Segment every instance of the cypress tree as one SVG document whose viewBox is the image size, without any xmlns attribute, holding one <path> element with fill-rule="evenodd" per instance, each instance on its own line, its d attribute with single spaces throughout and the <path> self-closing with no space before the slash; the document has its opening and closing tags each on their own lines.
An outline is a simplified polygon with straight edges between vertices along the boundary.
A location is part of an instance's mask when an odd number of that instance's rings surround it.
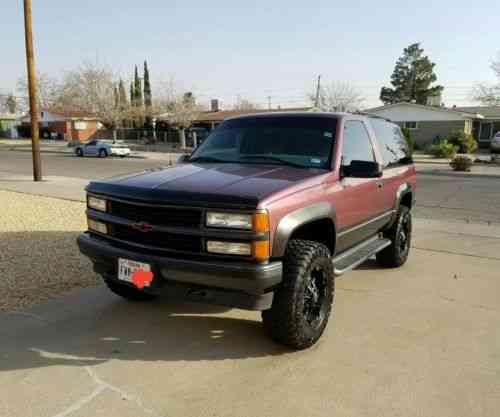
<svg viewBox="0 0 500 417">
<path fill-rule="evenodd" d="M 144 61 L 144 100 L 146 115 L 146 121 L 145 123 L 147 127 L 152 127 L 152 119 L 151 115 L 152 109 L 152 97 L 150 81 L 149 74 L 148 66 L 146 61 Z"/>
<path fill-rule="evenodd" d="M 120 109 L 121 111 L 125 110 L 127 103 L 127 97 L 123 81 L 121 78 L 119 82 L 118 93 L 119 103 Z"/>
<path fill-rule="evenodd" d="M 142 93 L 141 82 L 138 73 L 137 65 L 135 66 L 134 85 L 134 96 L 135 106 L 139 108 L 142 107 L 143 103 Z"/>
<path fill-rule="evenodd" d="M 133 105 L 134 107 L 135 103 L 134 91 L 135 93 L 132 80 L 130 83 L 130 103 L 132 107 Z"/>
</svg>

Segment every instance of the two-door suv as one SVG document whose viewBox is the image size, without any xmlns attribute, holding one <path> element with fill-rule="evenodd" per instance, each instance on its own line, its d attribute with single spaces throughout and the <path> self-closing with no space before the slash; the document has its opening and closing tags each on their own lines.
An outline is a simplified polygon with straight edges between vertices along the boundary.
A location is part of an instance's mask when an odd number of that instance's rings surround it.
<svg viewBox="0 0 500 417">
<path fill-rule="evenodd" d="M 403 265 L 408 257 L 412 229 L 411 210 L 415 197 L 416 175 L 407 143 L 398 126 L 382 119 L 356 114 L 303 112 L 299 113 L 268 113 L 227 119 L 187 158 L 178 166 L 153 169 L 88 184 L 88 231 L 79 236 L 78 243 L 81 251 L 92 260 L 95 269 L 113 292 L 127 299 L 148 301 L 163 291 L 183 299 L 253 310 L 261 310 L 264 326 L 275 340 L 299 350 L 313 345 L 323 333 L 332 309 L 335 277 L 355 267 L 374 254 L 381 265 L 394 268 Z"/>
</svg>

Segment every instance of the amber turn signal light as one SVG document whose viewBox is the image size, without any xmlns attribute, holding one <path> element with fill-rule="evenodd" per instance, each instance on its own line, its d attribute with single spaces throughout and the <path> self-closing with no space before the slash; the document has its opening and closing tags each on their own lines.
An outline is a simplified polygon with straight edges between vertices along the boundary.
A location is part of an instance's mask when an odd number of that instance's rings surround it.
<svg viewBox="0 0 500 417">
<path fill-rule="evenodd" d="M 252 244 L 252 254 L 255 259 L 260 261 L 267 260 L 269 257 L 269 241 L 267 240 L 264 240 L 260 241 L 254 241 Z"/>
<path fill-rule="evenodd" d="M 253 215 L 253 231 L 256 232 L 268 232 L 270 228 L 269 221 L 269 216 L 267 212 L 258 212 Z"/>
</svg>

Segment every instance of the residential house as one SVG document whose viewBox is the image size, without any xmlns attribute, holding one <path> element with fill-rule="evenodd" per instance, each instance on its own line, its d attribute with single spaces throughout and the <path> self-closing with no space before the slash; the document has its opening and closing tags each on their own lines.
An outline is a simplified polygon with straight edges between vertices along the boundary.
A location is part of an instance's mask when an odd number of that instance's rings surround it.
<svg viewBox="0 0 500 417">
<path fill-rule="evenodd" d="M 304 111 L 309 111 L 314 110 L 310 107 L 291 108 L 261 109 L 239 110 L 221 110 L 219 106 L 219 100 L 212 100 L 210 104 L 210 110 L 200 112 L 192 124 L 192 128 L 199 129 L 213 130 L 225 120 L 233 117 L 242 116 L 246 114 L 277 112 Z M 158 124 L 156 125 L 165 129 L 168 124 L 168 112 L 157 116 Z"/>
<path fill-rule="evenodd" d="M 76 110 L 63 110 L 41 109 L 39 116 L 39 121 L 40 137 L 48 139 L 52 138 L 62 139 L 70 141 L 73 140 L 85 142 L 93 138 L 102 126 L 98 118 L 94 115 L 90 113 Z M 22 119 L 24 127 L 29 127 L 30 118 L 29 114 Z"/>
<path fill-rule="evenodd" d="M 8 114 L 0 114 L 0 137 L 10 138 L 14 139 L 19 137 L 17 128 L 20 123 L 20 115 L 7 113 Z"/>
<path fill-rule="evenodd" d="M 423 147 L 427 146 L 436 140 L 448 137 L 454 130 L 460 130 L 469 134 L 473 133 L 473 129 L 474 123 L 480 123 L 484 119 L 483 115 L 472 110 L 468 111 L 463 111 L 457 108 L 451 109 L 439 106 L 430 106 L 411 103 L 398 103 L 396 104 L 383 106 L 366 110 L 364 112 L 370 114 L 388 119 L 411 131 L 411 135 L 418 146 Z"/>
<path fill-rule="evenodd" d="M 473 106 L 469 107 L 453 107 L 453 110 L 475 114 L 479 114 L 484 117 L 481 119 L 475 119 L 473 122 L 473 134 L 481 147 L 489 147 L 489 144 L 493 136 L 500 131 L 500 106 Z"/>
</svg>

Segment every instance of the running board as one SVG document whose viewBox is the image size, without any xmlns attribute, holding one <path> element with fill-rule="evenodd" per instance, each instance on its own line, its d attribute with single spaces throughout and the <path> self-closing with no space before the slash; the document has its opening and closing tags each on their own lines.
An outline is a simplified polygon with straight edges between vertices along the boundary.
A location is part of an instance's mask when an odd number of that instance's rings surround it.
<svg viewBox="0 0 500 417">
<path fill-rule="evenodd" d="M 391 244 L 392 240 L 375 236 L 374 237 L 357 245 L 354 247 L 344 252 L 333 259 L 334 273 L 337 276 L 353 269 L 375 254 Z"/>
</svg>

